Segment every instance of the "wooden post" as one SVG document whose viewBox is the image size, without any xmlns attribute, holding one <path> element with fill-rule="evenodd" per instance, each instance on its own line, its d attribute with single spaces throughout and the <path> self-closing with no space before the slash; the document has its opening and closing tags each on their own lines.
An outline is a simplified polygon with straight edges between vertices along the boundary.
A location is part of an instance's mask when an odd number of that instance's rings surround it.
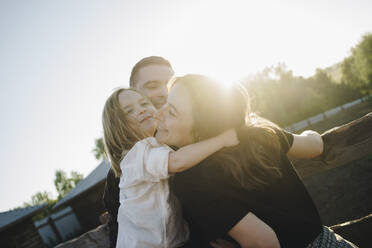
<svg viewBox="0 0 372 248">
<path fill-rule="evenodd" d="M 63 241 L 62 237 L 55 224 L 52 218 L 49 215 L 48 219 L 48 223 L 52 229 L 56 236 L 57 237 L 57 241 L 59 241 L 56 243 L 59 243 Z"/>
</svg>

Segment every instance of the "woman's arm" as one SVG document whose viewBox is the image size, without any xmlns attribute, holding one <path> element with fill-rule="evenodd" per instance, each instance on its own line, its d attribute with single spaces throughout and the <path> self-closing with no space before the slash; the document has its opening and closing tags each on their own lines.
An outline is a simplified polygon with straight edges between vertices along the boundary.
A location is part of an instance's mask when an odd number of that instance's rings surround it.
<svg viewBox="0 0 372 248">
<path fill-rule="evenodd" d="M 235 129 L 230 129 L 215 137 L 196 143 L 185 146 L 169 154 L 168 167 L 168 172 L 173 173 L 181 172 L 190 168 L 196 165 L 209 156 L 221 149 L 225 147 L 234 146 L 239 143 Z"/>
<path fill-rule="evenodd" d="M 323 142 L 322 138 L 320 134 L 314 131 L 310 130 L 306 130 L 299 135 L 293 134 L 293 143 L 291 147 L 287 153 L 287 156 L 291 158 L 308 159 L 316 157 L 322 154 L 323 152 Z"/>
<path fill-rule="evenodd" d="M 228 233 L 231 237 L 237 241 L 242 248 L 280 248 L 280 244 L 276 235 L 272 228 L 265 223 L 257 217 L 252 213 L 248 213 L 242 220 L 231 229 Z"/>
</svg>

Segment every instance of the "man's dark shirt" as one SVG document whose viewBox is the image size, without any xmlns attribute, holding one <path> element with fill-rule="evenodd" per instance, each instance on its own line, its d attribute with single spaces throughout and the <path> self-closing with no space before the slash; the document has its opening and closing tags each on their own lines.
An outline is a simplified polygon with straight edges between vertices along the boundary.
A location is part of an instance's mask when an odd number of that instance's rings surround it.
<svg viewBox="0 0 372 248">
<path fill-rule="evenodd" d="M 120 178 L 115 176 L 114 172 L 111 167 L 110 169 L 107 176 L 106 181 L 103 198 L 103 200 L 105 207 L 109 214 L 109 219 L 108 223 L 110 239 L 110 248 L 115 248 L 116 246 L 117 237 L 118 231 L 118 224 L 117 220 L 118 210 L 120 205 L 119 198 L 119 191 L 120 193 L 119 186 Z"/>
</svg>

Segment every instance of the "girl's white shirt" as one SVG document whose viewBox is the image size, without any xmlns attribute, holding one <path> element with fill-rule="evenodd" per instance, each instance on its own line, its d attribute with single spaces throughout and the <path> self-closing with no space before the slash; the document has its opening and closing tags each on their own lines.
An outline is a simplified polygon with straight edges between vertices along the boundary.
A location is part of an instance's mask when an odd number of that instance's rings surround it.
<svg viewBox="0 0 372 248">
<path fill-rule="evenodd" d="M 118 231 L 117 248 L 132 248 L 136 247 L 140 248 L 149 247 L 170 248 L 182 246 L 189 238 L 189 231 L 187 223 L 183 220 L 181 206 L 174 194 L 170 192 L 168 181 L 169 176 L 168 169 L 168 164 L 169 152 L 174 150 L 167 146 L 159 144 L 154 137 L 150 137 L 136 143 L 130 151 L 125 156 L 120 164 L 122 172 L 119 185 L 120 191 L 120 206 L 118 212 Z"/>
</svg>

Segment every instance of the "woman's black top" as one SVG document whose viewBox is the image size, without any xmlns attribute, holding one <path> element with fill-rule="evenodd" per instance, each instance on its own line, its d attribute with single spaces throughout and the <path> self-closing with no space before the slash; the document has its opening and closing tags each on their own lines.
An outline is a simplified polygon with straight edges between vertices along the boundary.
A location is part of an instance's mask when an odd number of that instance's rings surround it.
<svg viewBox="0 0 372 248">
<path fill-rule="evenodd" d="M 281 158 L 278 162 L 282 175 L 280 179 L 261 190 L 248 190 L 242 187 L 232 174 L 221 165 L 220 160 L 214 159 L 215 154 L 209 157 L 198 165 L 181 173 L 177 173 L 173 179 L 172 187 L 176 195 L 181 202 L 185 218 L 189 223 L 192 241 L 195 247 L 208 247 L 209 242 L 222 237 L 246 215 L 251 212 L 271 227 L 275 232 L 282 247 L 298 248 L 305 247 L 319 235 L 322 229 L 321 221 L 317 210 L 304 185 L 286 155 L 293 142 L 293 135 L 284 131 L 277 134 L 281 145 Z M 247 146 L 250 142 L 242 143 L 238 146 Z M 246 137 L 239 137 L 240 141 Z"/>
</svg>

